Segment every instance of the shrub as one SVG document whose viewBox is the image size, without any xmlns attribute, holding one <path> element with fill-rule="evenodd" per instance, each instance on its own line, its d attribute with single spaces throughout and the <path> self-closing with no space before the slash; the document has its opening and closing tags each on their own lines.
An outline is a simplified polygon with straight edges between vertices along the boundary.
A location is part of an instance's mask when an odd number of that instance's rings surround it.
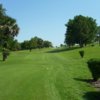
<svg viewBox="0 0 100 100">
<path fill-rule="evenodd" d="M 92 74 L 93 80 L 96 81 L 100 78 L 100 59 L 91 59 L 86 63 L 88 64 L 88 68 L 89 68 Z"/>
<path fill-rule="evenodd" d="M 80 55 L 83 59 L 84 55 L 84 51 L 82 50 L 80 51 L 79 52 Z"/>
<path fill-rule="evenodd" d="M 93 44 L 90 46 L 94 47 L 96 45 Z"/>
<path fill-rule="evenodd" d="M 6 60 L 10 53 L 9 50 L 4 48 L 2 52 L 3 60 L 4 62 Z"/>
</svg>

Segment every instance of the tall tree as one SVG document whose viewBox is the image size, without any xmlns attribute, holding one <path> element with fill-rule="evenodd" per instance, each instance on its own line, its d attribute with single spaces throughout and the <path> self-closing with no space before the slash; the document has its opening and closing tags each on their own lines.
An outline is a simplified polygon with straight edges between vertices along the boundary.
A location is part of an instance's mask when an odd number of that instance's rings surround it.
<svg viewBox="0 0 100 100">
<path fill-rule="evenodd" d="M 2 46 L 7 48 L 7 44 L 9 40 L 10 39 L 15 37 L 15 35 L 16 37 L 19 31 L 19 28 L 17 24 L 15 19 L 11 17 L 6 15 L 5 11 L 6 11 L 2 6 L 0 3 L 0 45 L 2 45 Z"/>
<path fill-rule="evenodd" d="M 6 11 L 0 3 L 0 47 L 4 48 L 3 49 L 3 54 L 2 52 L 3 56 L 3 61 L 5 61 L 8 55 L 7 51 L 8 52 L 7 48 L 8 50 L 9 46 L 7 45 L 9 45 L 9 41 L 12 39 L 14 39 L 15 35 L 16 37 L 19 31 L 19 28 L 17 24 L 15 19 L 9 16 L 7 16 L 5 11 Z"/>
<path fill-rule="evenodd" d="M 80 45 L 82 48 L 84 44 L 85 45 L 93 41 L 96 35 L 97 31 L 97 27 L 96 20 L 90 17 L 86 17 L 81 15 L 77 15 L 79 16 L 75 16 L 74 19 L 70 19 L 69 21 L 65 26 L 67 27 L 65 37 L 65 43 L 67 43 L 69 45 L 74 45 L 76 43 Z"/>
</svg>

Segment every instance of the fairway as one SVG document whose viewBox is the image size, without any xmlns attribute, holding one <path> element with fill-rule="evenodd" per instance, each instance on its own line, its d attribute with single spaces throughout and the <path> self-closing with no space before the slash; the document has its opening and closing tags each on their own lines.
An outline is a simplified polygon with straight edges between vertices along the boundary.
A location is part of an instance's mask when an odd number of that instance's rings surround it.
<svg viewBox="0 0 100 100">
<path fill-rule="evenodd" d="M 85 80 L 92 79 L 91 74 L 88 69 L 86 63 L 88 59 L 96 57 L 100 57 L 100 47 L 96 46 L 94 47 L 88 47 L 81 49 L 85 51 L 85 57 L 83 58 L 80 57 L 79 53 L 78 53 L 80 49 L 58 52 L 48 52 L 52 50 L 53 49 L 40 49 L 32 50 L 32 52 L 27 51 L 23 51 L 11 52 L 10 56 L 8 57 L 7 61 L 3 62 L 2 61 L 1 62 L 2 58 L 0 54 L 0 100 L 100 100 L 100 93 L 89 83 Z"/>
</svg>

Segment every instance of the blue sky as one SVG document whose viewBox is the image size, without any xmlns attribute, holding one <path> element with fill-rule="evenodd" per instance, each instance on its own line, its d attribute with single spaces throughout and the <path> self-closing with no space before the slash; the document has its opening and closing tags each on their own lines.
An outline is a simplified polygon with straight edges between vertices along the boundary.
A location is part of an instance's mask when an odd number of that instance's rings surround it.
<svg viewBox="0 0 100 100">
<path fill-rule="evenodd" d="M 10 16 L 16 19 L 18 24 L 20 28 L 20 31 L 18 36 L 17 37 L 18 41 L 21 42 L 25 40 L 29 40 L 31 38 L 35 36 L 37 36 L 45 40 L 48 40 L 52 42 L 56 47 L 57 44 L 57 46 L 64 42 L 66 28 L 65 25 L 68 21 L 68 20 L 73 18 L 74 16 L 78 15 L 82 14 L 80 15 L 88 16 L 92 17 L 97 20 L 97 24 L 100 25 L 100 13 L 99 15 L 100 9 L 100 0 L 0 0 L 0 3 L 2 3 L 4 7 L 5 8 L 7 9 L 6 13 Z"/>
</svg>

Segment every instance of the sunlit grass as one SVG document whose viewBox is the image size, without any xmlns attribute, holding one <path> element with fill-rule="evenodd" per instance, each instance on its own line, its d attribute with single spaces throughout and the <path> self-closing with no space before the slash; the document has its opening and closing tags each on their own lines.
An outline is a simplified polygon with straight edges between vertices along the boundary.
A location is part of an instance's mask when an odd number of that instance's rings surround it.
<svg viewBox="0 0 100 100">
<path fill-rule="evenodd" d="M 33 50 L 32 52 L 26 51 L 11 52 L 10 56 L 8 57 L 7 61 L 4 62 L 0 61 L 0 100 L 92 100 L 90 95 L 91 91 L 95 93 L 97 90 L 90 84 L 86 81 L 84 80 L 92 79 L 91 74 L 88 69 L 87 64 L 88 59 L 92 58 L 96 58 L 100 57 L 100 47 L 96 46 L 92 47 L 87 47 L 79 49 L 65 51 L 57 52 L 49 52 L 53 50 L 51 49 L 41 49 Z M 79 51 L 84 49 L 85 53 L 84 59 L 80 57 L 79 52 Z M 93 98 L 95 97 L 92 92 L 92 96 Z M 98 98 L 100 97 L 100 96 L 96 96 Z M 0 57 L 2 59 L 1 54 Z M 98 99 L 96 99 L 96 100 L 100 100 Z"/>
</svg>

